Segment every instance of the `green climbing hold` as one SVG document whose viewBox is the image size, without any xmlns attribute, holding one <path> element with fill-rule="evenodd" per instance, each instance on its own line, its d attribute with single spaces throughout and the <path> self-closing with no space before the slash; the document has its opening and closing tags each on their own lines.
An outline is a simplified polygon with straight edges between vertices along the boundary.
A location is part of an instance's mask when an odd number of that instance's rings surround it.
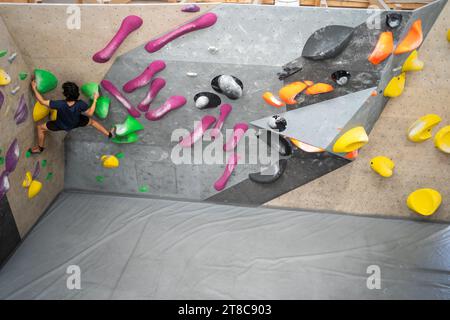
<svg viewBox="0 0 450 320">
<path fill-rule="evenodd" d="M 116 158 L 121 159 L 125 157 L 123 156 L 125 156 L 123 152 L 118 152 L 120 153 L 115 154 Z"/>
<path fill-rule="evenodd" d="M 139 188 L 139 192 L 145 193 L 149 191 L 149 186 L 147 185 L 141 185 Z"/>
<path fill-rule="evenodd" d="M 37 85 L 37 89 L 40 93 L 44 94 L 55 89 L 58 85 L 58 81 L 56 77 L 50 72 L 46 70 L 40 69 L 35 69 L 34 72 Z"/>
<path fill-rule="evenodd" d="M 0 157 L 0 165 L 3 165 L 4 163 L 4 157 Z"/>
<path fill-rule="evenodd" d="M 104 176 L 96 176 L 96 181 L 100 183 L 102 183 L 104 180 Z"/>
<path fill-rule="evenodd" d="M 99 87 L 98 83 L 93 82 L 89 82 L 84 84 L 83 84 L 81 88 L 82 93 L 88 98 L 92 100 L 94 98 L 94 94 L 97 93 L 99 93 Z"/>
<path fill-rule="evenodd" d="M 19 78 L 20 80 L 24 80 L 28 77 L 28 73 L 24 72 L 20 72 L 19 74 Z"/>
<path fill-rule="evenodd" d="M 46 177 L 46 181 L 50 181 L 53 177 L 53 173 L 51 172 L 49 172 Z"/>
<path fill-rule="evenodd" d="M 115 130 L 116 135 L 121 137 L 126 136 L 137 131 L 143 130 L 144 126 L 136 119 L 130 115 L 128 115 L 124 123 L 115 125 L 116 131 Z"/>
<path fill-rule="evenodd" d="M 6 50 L 0 50 L 0 58 L 5 56 L 6 54 L 7 56 L 8 51 Z"/>
<path fill-rule="evenodd" d="M 45 160 L 42 160 L 41 167 L 44 168 L 47 166 L 47 160 L 43 159 Z"/>
<path fill-rule="evenodd" d="M 31 156 L 31 152 L 29 151 L 28 151 L 25 153 L 25 157 L 28 158 L 32 157 Z"/>
<path fill-rule="evenodd" d="M 128 135 L 124 136 L 116 136 L 110 140 L 113 142 L 119 144 L 133 143 L 138 141 L 139 137 L 137 133 L 135 132 L 133 132 Z"/>
<path fill-rule="evenodd" d="M 110 104 L 111 101 L 109 97 L 104 96 L 100 96 L 97 100 L 96 108 L 95 110 L 95 114 L 98 118 L 102 119 L 106 119 L 107 115 L 108 116 Z"/>
</svg>

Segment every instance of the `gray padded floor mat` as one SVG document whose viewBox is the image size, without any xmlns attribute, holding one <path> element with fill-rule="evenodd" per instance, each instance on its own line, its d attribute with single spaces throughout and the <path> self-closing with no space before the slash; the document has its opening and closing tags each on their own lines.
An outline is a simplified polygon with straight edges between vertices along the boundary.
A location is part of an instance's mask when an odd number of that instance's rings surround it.
<svg viewBox="0 0 450 320">
<path fill-rule="evenodd" d="M 107 195 L 75 193 L 63 193 L 0 272 L 0 299 L 260 299 L 450 299 L 450 229 L 449 225 L 264 208 L 254 208 Z M 66 285 L 68 265 L 78 265 L 81 271 L 81 290 L 69 290 Z M 374 265 L 380 268 L 381 289 L 367 289 L 368 267 Z"/>
</svg>

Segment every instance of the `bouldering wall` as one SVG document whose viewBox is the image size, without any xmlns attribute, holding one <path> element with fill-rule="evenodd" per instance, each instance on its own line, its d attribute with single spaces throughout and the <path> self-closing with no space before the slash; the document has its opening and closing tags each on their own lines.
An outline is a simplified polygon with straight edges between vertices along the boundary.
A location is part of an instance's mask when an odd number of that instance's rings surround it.
<svg viewBox="0 0 450 320">
<path fill-rule="evenodd" d="M 407 140 L 407 129 L 418 118 L 427 114 L 438 114 L 443 120 L 433 131 L 433 136 L 442 127 L 450 124 L 450 109 L 448 103 L 450 96 L 448 90 L 448 71 L 450 67 L 448 56 L 450 48 L 445 35 L 450 24 L 450 7 L 447 3 L 419 51 L 420 59 L 426 64 L 421 72 L 407 72 L 405 90 L 402 95 L 390 100 L 370 134 L 370 143 L 362 149 L 357 160 L 346 166 L 267 203 L 270 206 L 339 211 L 359 215 L 372 215 L 391 216 L 438 221 L 450 221 L 450 162 L 449 155 L 438 151 L 435 147 L 432 139 L 418 144 Z M 409 210 L 406 204 L 407 195 L 418 188 L 434 188 L 442 194 L 442 204 L 433 216 L 424 218 Z M 387 180 L 373 172 L 370 167 L 370 159 L 380 155 L 390 156 L 396 163 L 394 175 Z M 434 5 L 430 3 L 427 10 L 432 10 Z"/>
<path fill-rule="evenodd" d="M 30 65 L 43 66 L 52 71 L 60 81 L 72 81 L 79 83 L 94 81 L 99 82 L 112 65 L 115 59 L 103 64 L 96 64 L 91 58 L 93 54 L 109 41 L 113 37 L 123 18 L 131 14 L 138 14 L 145 22 L 144 26 L 133 33 L 133 37 L 128 39 L 122 44 L 116 53 L 117 57 L 156 36 L 194 17 L 200 13 L 185 13 L 180 11 L 180 7 L 176 5 L 157 4 L 121 5 L 54 5 L 50 4 L 30 5 L 16 5 L 0 4 L 1 14 L 9 28 L 14 31 L 14 35 L 17 45 L 23 53 L 25 61 Z M 77 12 L 74 8 L 79 8 L 80 30 L 73 26 L 69 29 L 67 24 L 76 23 L 78 19 L 73 15 Z M 216 6 L 212 4 L 197 4 L 204 10 Z"/>
<path fill-rule="evenodd" d="M 130 137 L 138 141 L 128 144 L 112 144 L 92 129 L 75 130 L 66 138 L 66 188 L 115 193 L 140 194 L 152 196 L 259 205 L 350 163 L 358 155 L 353 151 L 334 151 L 334 144 L 348 130 L 358 126 L 370 134 L 388 99 L 383 96 L 383 91 L 390 79 L 397 75 L 407 55 L 390 56 L 381 64 L 374 66 L 367 59 L 382 30 L 368 28 L 366 22 L 373 13 L 365 10 L 264 6 L 253 5 L 249 6 L 216 4 L 201 5 L 200 13 L 181 13 L 181 5 L 151 4 L 147 5 L 69 6 L 64 5 L 24 6 L 0 6 L 6 23 L 12 29 L 27 62 L 52 71 L 62 81 L 70 80 L 79 83 L 103 81 L 100 94 L 112 100 L 109 115 L 101 122 L 108 128 L 125 122 L 129 113 L 137 117 L 142 126 L 139 133 Z M 238 164 L 225 187 L 214 182 L 224 173 L 230 173 L 233 163 L 228 166 L 224 162 L 211 164 L 198 163 L 178 165 L 173 163 L 170 155 L 178 141 L 170 141 L 173 130 L 181 128 L 192 132 L 196 121 L 219 117 L 219 104 L 231 105 L 232 109 L 223 126 L 224 131 L 243 124 L 261 132 L 272 131 L 297 140 L 298 145 L 284 138 L 280 138 L 289 150 L 287 156 L 275 165 L 274 182 L 261 184 L 260 164 Z M 181 109 L 172 111 L 160 120 L 133 109 L 129 112 L 114 97 L 111 83 L 136 107 L 149 90 L 148 86 L 129 90 L 129 81 L 144 71 L 150 62 L 163 60 L 166 66 L 155 76 L 165 81 L 165 85 L 153 102 L 151 109 L 155 109 L 172 96 L 178 96 L 177 101 L 187 100 Z M 107 63 L 95 63 L 91 57 L 111 40 L 124 18 L 132 14 L 140 16 L 144 24 L 126 39 Z M 404 19 L 393 32 L 396 43 L 405 36 L 416 19 L 423 18 L 423 32 L 425 37 L 445 1 L 441 0 L 422 10 L 396 12 Z M 301 55 L 310 39 L 320 39 L 320 30 L 334 24 L 328 36 L 339 56 L 324 62 L 310 53 Z M 217 22 L 173 40 L 163 47 L 153 50 L 160 40 L 154 40 L 207 13 L 217 17 Z M 232 75 L 238 78 L 243 94 L 236 100 L 217 90 L 220 75 Z M 261 98 L 265 92 L 277 93 L 285 85 L 295 102 L 276 109 Z M 120 168 L 104 169 L 104 155 L 117 155 Z M 350 72 L 349 83 L 340 84 L 331 76 L 337 71 Z M 79 8 L 80 28 L 70 29 L 66 24 L 73 19 L 73 8 Z M 280 132 L 280 117 L 272 118 L 276 113 L 288 119 L 286 133 Z M 255 131 L 249 130 L 240 145 L 254 143 Z M 199 107 L 206 96 L 215 107 L 203 109 Z M 339 44 L 332 38 L 339 31 L 345 39 Z M 379 11 L 379 15 L 384 24 L 386 13 Z M 302 127 L 292 127 L 299 119 Z M 209 141 L 204 141 L 200 146 L 210 146 Z M 303 206 L 303 202 L 297 200 L 295 206 Z M 372 208 L 368 214 L 379 214 Z M 233 158 L 229 152 L 224 160 Z M 326 197 L 325 191 L 315 191 Z M 146 43 L 154 39 L 152 46 Z M 277 127 L 271 127 L 272 120 Z"/>
<path fill-rule="evenodd" d="M 263 6 L 219 5 L 207 11 L 218 16 L 217 23 L 208 28 L 191 33 L 180 38 L 151 54 L 144 49 L 144 45 L 151 37 L 137 48 L 117 57 L 105 78 L 120 89 L 133 77 L 142 72 L 151 61 L 164 60 L 167 67 L 156 75 L 166 80 L 166 85 L 152 105 L 159 106 L 171 95 L 184 95 L 188 101 L 182 109 L 172 112 L 159 121 L 149 121 L 142 117 L 138 120 L 145 126 L 138 143 L 130 145 L 105 144 L 102 137 L 85 130 L 70 135 L 67 145 L 67 172 L 66 187 L 70 189 L 84 189 L 120 193 L 138 193 L 142 186 L 148 186 L 147 195 L 222 202 L 259 204 L 345 164 L 349 161 L 331 154 L 314 155 L 301 154 L 289 166 L 290 176 L 284 175 L 276 184 L 262 187 L 248 180 L 248 174 L 260 171 L 260 164 L 240 164 L 231 177 L 224 191 L 218 194 L 213 186 L 226 167 L 224 163 L 214 164 L 173 164 L 171 153 L 176 143 L 170 139 L 174 129 L 181 128 L 192 130 L 195 121 L 206 115 L 218 117 L 219 112 L 216 108 L 200 110 L 195 107 L 194 97 L 201 92 L 213 92 L 210 81 L 221 74 L 234 75 L 242 81 L 244 88 L 244 95 L 236 101 L 220 94 L 221 103 L 232 105 L 233 110 L 227 118 L 224 128 L 230 130 L 237 123 L 248 123 L 252 120 L 274 114 L 274 108 L 264 105 L 261 98 L 265 90 L 277 91 L 281 84 L 277 74 L 283 65 L 297 57 L 298 50 L 278 50 L 289 41 L 293 48 L 301 48 L 311 33 L 322 25 L 318 16 L 327 17 L 331 23 L 344 23 L 351 28 L 357 26 L 367 19 L 367 13 L 363 11 L 350 12 L 346 10 L 338 11 L 332 15 L 320 9 L 302 11 L 302 8 L 291 8 Z M 119 170 L 112 171 L 99 168 L 101 155 L 124 153 Z M 109 127 L 124 120 L 126 113 L 122 107 L 114 102 L 110 114 L 104 123 Z M 139 104 L 147 88 L 141 88 L 125 95 L 134 106 Z M 238 190 L 225 191 L 239 183 Z M 145 27 L 146 20 L 139 10 L 134 12 L 143 17 Z M 93 53 L 103 47 L 99 45 Z M 298 26 L 303 26 L 301 33 Z M 286 27 L 279 28 L 280 23 Z M 203 148 L 209 144 L 205 141 Z M 253 19 L 245 19 L 251 15 Z M 79 152 L 80 148 L 87 152 Z"/>
<path fill-rule="evenodd" d="M 25 62 L 22 53 L 0 15 L 0 78 L 2 78 L 0 88 L 0 186 L 0 263 L 6 258 L 39 218 L 63 187 L 64 175 L 64 153 L 63 136 L 55 135 L 48 138 L 45 152 L 38 156 L 30 156 L 26 151 L 35 144 L 35 125 L 32 115 L 33 106 L 35 101 L 30 90 L 30 77 L 32 70 Z M 34 197 L 29 199 L 27 190 L 21 186 L 27 171 L 35 174 L 35 180 L 42 183 L 42 190 Z"/>
</svg>

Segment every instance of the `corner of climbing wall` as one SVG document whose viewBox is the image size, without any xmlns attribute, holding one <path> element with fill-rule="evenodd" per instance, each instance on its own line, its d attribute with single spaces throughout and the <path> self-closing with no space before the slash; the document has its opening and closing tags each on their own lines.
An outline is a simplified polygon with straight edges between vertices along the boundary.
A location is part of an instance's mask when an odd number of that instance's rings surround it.
<svg viewBox="0 0 450 320">
<path fill-rule="evenodd" d="M 59 134 L 50 137 L 46 142 L 45 151 L 39 155 L 31 155 L 26 151 L 36 143 L 36 136 L 35 123 L 33 119 L 33 108 L 35 100 L 30 87 L 31 76 L 34 70 L 25 62 L 22 52 L 17 45 L 14 38 L 14 29 L 6 25 L 0 14 L 0 126 L 1 130 L 0 139 L 0 263 L 5 260 L 32 227 L 62 189 L 64 182 L 64 154 L 63 135 Z M 24 189 L 23 184 L 27 172 L 31 173 L 33 182 L 30 187 Z"/>
</svg>

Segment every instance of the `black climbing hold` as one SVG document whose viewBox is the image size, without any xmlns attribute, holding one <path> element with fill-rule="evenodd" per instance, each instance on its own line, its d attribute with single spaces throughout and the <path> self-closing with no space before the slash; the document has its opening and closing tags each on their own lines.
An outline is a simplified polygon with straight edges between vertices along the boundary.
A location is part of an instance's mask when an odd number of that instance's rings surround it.
<svg viewBox="0 0 450 320">
<path fill-rule="evenodd" d="M 211 82 L 212 88 L 217 92 L 225 95 L 230 99 L 235 100 L 241 97 L 243 93 L 243 84 L 241 80 L 234 76 L 228 75 L 219 75 L 214 78 Z"/>
<path fill-rule="evenodd" d="M 287 126 L 287 122 L 286 119 L 278 115 L 273 115 L 268 121 L 268 126 L 272 129 L 277 130 L 280 132 L 284 131 L 285 130 Z"/>
<path fill-rule="evenodd" d="M 278 180 L 284 173 L 286 169 L 287 165 L 287 160 L 285 159 L 280 159 L 280 160 L 273 164 L 271 166 L 264 170 L 260 172 L 254 173 L 252 173 L 248 175 L 250 180 L 256 183 L 265 184 L 273 183 L 274 182 Z"/>
<path fill-rule="evenodd" d="M 267 137 L 265 141 L 267 145 L 269 148 L 273 148 L 282 156 L 288 156 L 292 155 L 293 149 L 291 143 L 286 139 L 278 134 L 267 132 Z M 278 141 L 275 141 L 275 143 L 271 142 L 273 138 L 277 138 Z M 257 137 L 260 138 L 260 136 Z"/>
<path fill-rule="evenodd" d="M 388 13 L 386 16 L 386 22 L 387 26 L 393 29 L 399 27 L 402 21 L 402 15 L 398 13 Z"/>
<path fill-rule="evenodd" d="M 200 92 L 194 96 L 195 106 L 200 109 L 214 108 L 218 107 L 221 103 L 221 100 L 219 96 L 213 93 L 209 92 Z"/>
<path fill-rule="evenodd" d="M 338 55 L 344 50 L 351 40 L 353 34 L 354 28 L 338 25 L 330 25 L 317 30 L 310 36 L 306 42 L 301 55 L 305 58 L 313 60 L 322 60 L 336 57 Z"/>
<path fill-rule="evenodd" d="M 338 85 L 342 86 L 348 83 L 349 80 L 351 76 L 350 73 L 344 70 L 337 70 L 339 71 L 335 71 L 331 76 L 332 80 L 338 84 Z"/>
</svg>

